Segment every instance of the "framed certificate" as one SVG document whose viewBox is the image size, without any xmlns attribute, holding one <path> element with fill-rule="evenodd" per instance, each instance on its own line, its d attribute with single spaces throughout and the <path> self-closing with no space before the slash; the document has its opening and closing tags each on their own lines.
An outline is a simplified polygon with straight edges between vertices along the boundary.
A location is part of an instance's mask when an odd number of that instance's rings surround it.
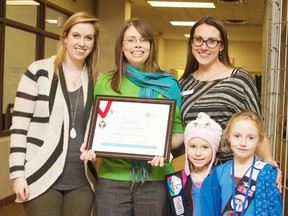
<svg viewBox="0 0 288 216">
<path fill-rule="evenodd" d="M 96 98 L 95 105 L 93 111 L 87 145 L 87 149 L 93 149 L 96 153 L 97 157 L 109 157 L 130 159 L 143 160 L 150 160 L 157 156 L 163 156 L 166 163 L 169 159 L 172 138 L 172 133 L 176 102 L 176 100 L 127 97 L 109 96 L 98 95 Z"/>
</svg>

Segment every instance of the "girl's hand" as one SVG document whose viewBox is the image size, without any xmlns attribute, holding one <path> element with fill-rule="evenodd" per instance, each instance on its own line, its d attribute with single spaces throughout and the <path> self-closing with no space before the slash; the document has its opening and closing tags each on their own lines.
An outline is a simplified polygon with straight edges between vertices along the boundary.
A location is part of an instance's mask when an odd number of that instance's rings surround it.
<svg viewBox="0 0 288 216">
<path fill-rule="evenodd" d="M 14 192 L 21 197 L 24 201 L 28 199 L 30 195 L 28 185 L 26 180 L 25 177 L 19 177 L 15 179 L 14 178 L 13 188 Z"/>
<path fill-rule="evenodd" d="M 83 160 L 89 161 L 88 160 L 92 161 L 96 161 L 96 154 L 92 149 L 88 150 L 85 149 L 86 145 L 83 143 L 80 148 L 80 153 L 81 151 L 80 159 Z"/>
<path fill-rule="evenodd" d="M 149 164 L 152 166 L 158 166 L 163 167 L 164 165 L 164 157 L 162 156 L 156 156 L 151 160 L 153 161 L 148 161 L 148 165 Z M 170 154 L 169 160 L 170 164 L 173 158 L 173 155 L 170 153 Z"/>
</svg>

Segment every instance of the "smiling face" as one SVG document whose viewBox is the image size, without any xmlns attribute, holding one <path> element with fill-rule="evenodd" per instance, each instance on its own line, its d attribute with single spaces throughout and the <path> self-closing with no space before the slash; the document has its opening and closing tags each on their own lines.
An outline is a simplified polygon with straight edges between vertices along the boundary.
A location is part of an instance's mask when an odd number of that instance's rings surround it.
<svg viewBox="0 0 288 216">
<path fill-rule="evenodd" d="M 209 48 L 205 42 L 200 46 L 198 46 L 194 45 L 191 40 L 192 52 L 192 53 L 198 62 L 200 67 L 202 65 L 204 66 L 211 65 L 216 62 L 219 62 L 218 56 L 220 51 L 222 51 L 224 47 L 222 43 L 218 43 L 218 45 L 214 48 Z M 193 37 L 200 37 L 205 41 L 210 39 L 219 41 L 221 40 L 220 33 L 217 28 L 213 26 L 205 24 L 202 24 L 197 27 L 196 28 Z"/>
<path fill-rule="evenodd" d="M 94 37 L 95 31 L 92 25 L 93 24 L 85 23 L 78 23 L 72 27 L 67 35 L 65 35 L 66 53 L 66 58 L 67 58 L 74 62 L 79 62 L 83 64 L 88 55 L 92 52 L 94 45 Z"/>
<path fill-rule="evenodd" d="M 145 66 L 145 63 L 150 53 L 150 42 L 147 43 L 147 38 L 143 37 L 136 29 L 133 25 L 125 31 L 123 39 L 122 50 L 129 64 L 136 68 L 140 68 Z"/>
<path fill-rule="evenodd" d="M 187 147 L 187 153 L 188 159 L 192 164 L 194 172 L 195 171 L 200 171 L 198 172 L 206 171 L 212 159 L 213 152 L 211 147 L 208 142 L 200 138 L 196 137 L 190 140 Z"/>
<path fill-rule="evenodd" d="M 257 128 L 253 122 L 251 120 L 247 119 L 239 119 L 241 120 L 237 121 L 231 129 L 230 133 L 228 136 L 228 141 L 230 142 L 232 151 L 233 151 L 235 159 L 236 158 L 248 160 L 253 158 L 255 153 L 255 151 L 259 142 L 259 133 Z"/>
</svg>

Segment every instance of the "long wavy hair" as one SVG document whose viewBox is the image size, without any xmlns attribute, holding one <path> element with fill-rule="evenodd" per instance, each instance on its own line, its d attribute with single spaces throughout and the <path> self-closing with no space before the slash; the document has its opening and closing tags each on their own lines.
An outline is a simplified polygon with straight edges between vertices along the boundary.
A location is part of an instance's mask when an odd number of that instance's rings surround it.
<svg viewBox="0 0 288 216">
<path fill-rule="evenodd" d="M 220 20 L 213 16 L 205 16 L 197 21 L 192 27 L 190 32 L 190 36 L 188 42 L 187 57 L 186 64 L 184 72 L 181 78 L 185 78 L 190 74 L 194 72 L 198 69 L 199 65 L 198 61 L 197 61 L 192 52 L 192 44 L 191 42 L 193 38 L 195 31 L 196 28 L 201 25 L 204 24 L 210 25 L 215 27 L 220 33 L 221 40 L 224 47 L 222 51 L 222 56 L 220 59 L 220 53 L 218 56 L 219 60 L 225 65 L 229 66 L 233 66 L 232 65 L 229 58 L 228 49 L 228 40 L 227 33 L 226 29 L 224 25 Z"/>
<path fill-rule="evenodd" d="M 65 23 L 62 29 L 58 46 L 58 49 L 54 63 L 54 74 L 55 74 L 57 78 L 59 73 L 58 68 L 58 66 L 63 63 L 64 59 L 65 59 L 66 49 L 65 42 L 65 38 L 69 33 L 72 27 L 77 24 L 82 23 L 88 23 L 92 25 L 95 31 L 94 36 L 94 46 L 92 51 L 87 57 L 85 60 L 85 65 L 87 69 L 90 78 L 94 81 L 96 80 L 98 74 L 97 73 L 97 68 L 100 48 L 99 33 L 99 19 L 98 19 L 93 15 L 87 12 L 78 12 L 74 14 L 65 22 Z"/>
<path fill-rule="evenodd" d="M 121 85 L 121 81 L 125 75 L 128 62 L 128 61 L 124 54 L 122 50 L 123 44 L 124 35 L 127 29 L 131 27 L 131 26 L 135 27 L 137 31 L 141 34 L 142 37 L 146 37 L 150 38 L 150 53 L 145 63 L 145 70 L 148 72 L 161 73 L 162 71 L 159 66 L 156 59 L 155 43 L 155 39 L 154 38 L 153 33 L 150 27 L 144 20 L 137 18 L 132 18 L 127 20 L 122 24 L 122 25 L 118 36 L 116 40 L 115 47 L 115 69 L 111 72 L 113 73 L 111 83 L 111 87 L 114 91 L 119 92 L 120 92 Z"/>
</svg>

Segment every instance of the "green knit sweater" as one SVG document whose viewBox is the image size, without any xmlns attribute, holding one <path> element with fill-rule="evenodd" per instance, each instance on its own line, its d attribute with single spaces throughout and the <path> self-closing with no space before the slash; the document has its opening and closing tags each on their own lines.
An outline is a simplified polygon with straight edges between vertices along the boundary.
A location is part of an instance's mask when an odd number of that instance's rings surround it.
<svg viewBox="0 0 288 216">
<path fill-rule="evenodd" d="M 110 158 L 103 158 L 103 161 L 99 169 L 98 174 L 99 177 L 108 179 L 124 181 L 130 181 L 131 164 L 131 160 L 120 159 Z M 103 95 L 120 96 L 124 96 L 137 97 L 140 90 L 140 87 L 135 84 L 125 77 L 122 81 L 121 86 L 120 93 L 115 92 L 111 87 L 111 74 L 103 74 L 97 81 L 96 85 L 94 89 L 94 95 Z M 165 167 L 152 167 L 151 171 L 152 171 L 151 177 L 148 181 L 160 181 L 165 179 L 165 175 L 174 172 L 174 170 L 171 163 L 165 163 Z M 180 110 L 176 107 L 175 117 L 174 122 L 173 133 L 183 134 L 183 130 L 184 131 L 181 119 Z M 157 98 L 166 98 L 159 94 Z"/>
</svg>

